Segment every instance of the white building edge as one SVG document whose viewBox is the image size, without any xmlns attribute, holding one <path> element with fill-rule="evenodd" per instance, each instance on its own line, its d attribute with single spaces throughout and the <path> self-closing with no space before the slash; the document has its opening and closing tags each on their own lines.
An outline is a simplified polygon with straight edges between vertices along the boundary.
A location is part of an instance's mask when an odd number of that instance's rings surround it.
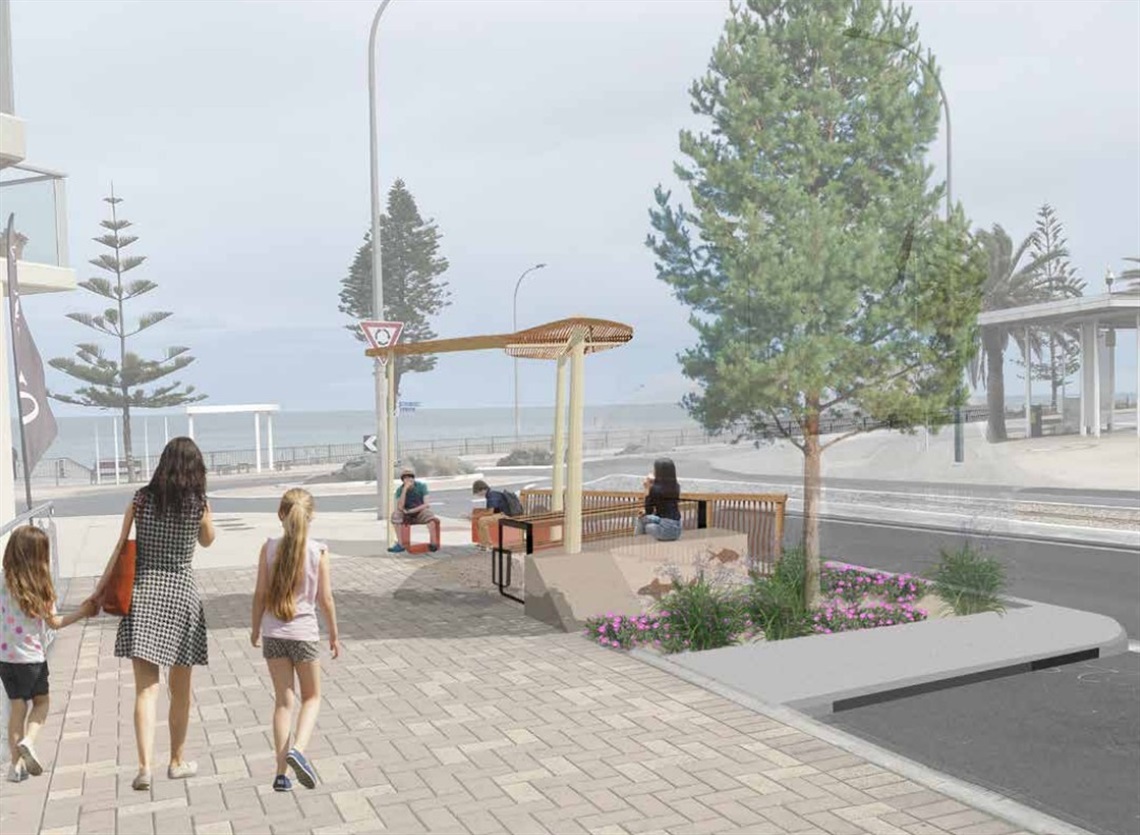
<svg viewBox="0 0 1140 835">
<path fill-rule="evenodd" d="M 65 174 L 27 163 L 27 126 L 16 114 L 12 62 L 12 50 L 9 0 L 0 0 L 0 217 L 0 227 L 6 226 L 8 215 L 14 212 L 18 255 L 17 274 L 21 295 L 74 290 L 76 286 L 76 272 L 68 267 L 65 185 Z M 0 374 L 0 449 L 0 526 L 25 510 L 23 499 L 17 502 L 13 469 L 12 406 L 11 396 L 12 360 L 8 316 L 6 312 L 0 318 L 0 360 L 3 370 Z M 7 310 L 7 269 L 0 266 L 0 289 L 4 293 L 3 304 Z M 36 324 L 34 319 L 28 322 L 34 337 Z"/>
</svg>

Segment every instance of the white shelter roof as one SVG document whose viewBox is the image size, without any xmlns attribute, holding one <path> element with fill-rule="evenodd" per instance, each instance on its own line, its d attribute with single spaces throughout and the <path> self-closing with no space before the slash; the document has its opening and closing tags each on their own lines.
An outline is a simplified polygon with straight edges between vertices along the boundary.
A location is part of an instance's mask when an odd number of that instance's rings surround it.
<svg viewBox="0 0 1140 835">
<path fill-rule="evenodd" d="M 1140 313 L 1140 293 L 1128 291 L 1089 297 L 1081 297 L 989 311 L 979 315 L 978 324 L 983 327 L 998 325 L 1019 326 L 1061 327 L 1096 322 L 1102 325 L 1125 329 L 1137 328 L 1137 317 Z"/>
</svg>

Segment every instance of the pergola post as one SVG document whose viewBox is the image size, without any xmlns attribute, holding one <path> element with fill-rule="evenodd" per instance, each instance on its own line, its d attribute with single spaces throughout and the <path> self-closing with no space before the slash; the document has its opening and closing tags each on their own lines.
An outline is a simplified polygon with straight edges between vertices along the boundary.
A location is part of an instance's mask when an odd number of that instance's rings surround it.
<svg viewBox="0 0 1140 835">
<path fill-rule="evenodd" d="M 255 434 L 255 468 L 257 473 L 261 473 L 262 469 L 261 442 L 261 435 L 260 428 L 261 426 L 260 413 L 255 411 L 253 414 Z"/>
<path fill-rule="evenodd" d="M 1098 321 L 1094 320 L 1090 327 L 1090 344 L 1092 351 L 1090 366 L 1091 394 L 1091 434 L 1095 437 L 1099 437 L 1101 433 L 1102 416 L 1101 411 L 1101 375 L 1100 371 L 1101 359 L 1099 329 Z"/>
<path fill-rule="evenodd" d="M 557 358 L 556 375 L 555 416 L 552 457 L 552 500 L 551 509 L 556 512 L 564 510 L 565 474 L 566 465 L 565 458 L 566 399 L 567 356 L 563 354 Z"/>
<path fill-rule="evenodd" d="M 1138 437 L 1140 437 L 1140 313 L 1138 313 L 1136 320 L 1136 355 L 1137 359 L 1136 366 L 1137 382 L 1136 393 L 1136 432 Z"/>
<path fill-rule="evenodd" d="M 188 436 L 191 440 L 195 440 L 194 423 L 193 415 L 188 415 Z"/>
<path fill-rule="evenodd" d="M 1090 413 L 1089 405 L 1091 386 L 1089 371 L 1090 364 L 1094 353 L 1089 335 L 1090 327 L 1088 323 L 1082 323 L 1079 330 L 1080 338 L 1080 367 L 1079 371 L 1080 379 L 1079 410 L 1079 435 L 1084 436 L 1089 435 Z"/>
<path fill-rule="evenodd" d="M 268 412 L 266 416 L 267 420 L 267 438 L 268 460 L 268 468 L 271 472 L 275 467 L 274 455 L 273 419 L 273 412 Z"/>
<path fill-rule="evenodd" d="M 568 554 L 580 554 L 582 547 L 583 432 L 584 426 L 584 403 L 585 341 L 580 337 L 574 341 L 570 350 L 571 366 L 570 370 L 569 437 L 568 441 L 567 484 L 565 503 L 564 551 Z"/>
<path fill-rule="evenodd" d="M 1115 366 L 1115 328 L 1109 327 L 1105 334 L 1104 346 L 1105 350 L 1105 386 L 1108 397 L 1108 406 L 1107 415 L 1105 420 L 1107 431 L 1111 433 L 1114 428 L 1115 396 L 1115 385 L 1116 381 Z"/>
<path fill-rule="evenodd" d="M 387 409 L 385 417 L 387 428 L 387 454 L 386 458 L 388 471 L 382 474 L 378 473 L 378 478 L 383 478 L 384 489 L 391 492 L 393 488 L 393 475 L 396 459 L 396 420 L 395 416 L 397 407 L 395 368 L 396 356 L 390 352 L 384 367 L 387 386 Z M 389 548 L 396 543 L 395 528 L 391 523 L 391 513 L 385 522 Z"/>
<path fill-rule="evenodd" d="M 1024 330 L 1024 351 L 1025 379 L 1025 401 L 1024 405 L 1025 423 L 1025 438 L 1031 438 L 1031 415 L 1032 393 L 1032 374 L 1030 340 L 1030 330 L 1028 326 Z"/>
</svg>

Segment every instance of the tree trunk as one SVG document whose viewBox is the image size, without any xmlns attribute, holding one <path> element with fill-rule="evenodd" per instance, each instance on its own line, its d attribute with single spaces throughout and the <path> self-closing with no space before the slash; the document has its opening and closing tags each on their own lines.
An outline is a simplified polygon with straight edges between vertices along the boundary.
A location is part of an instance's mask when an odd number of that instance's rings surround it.
<svg viewBox="0 0 1140 835">
<path fill-rule="evenodd" d="M 993 443 L 1007 440 L 1005 417 L 1004 375 L 1002 341 L 1003 334 L 1000 328 L 988 327 L 983 330 L 983 347 L 986 354 L 987 371 L 986 392 L 988 411 L 988 439 Z"/>
<path fill-rule="evenodd" d="M 1051 332 L 1050 337 L 1050 371 L 1051 393 L 1051 409 L 1055 414 L 1058 404 L 1057 399 L 1057 395 L 1060 384 L 1057 372 L 1056 345 L 1055 338 Z"/>
<path fill-rule="evenodd" d="M 811 414 L 804 428 L 804 493 L 803 516 L 803 546 L 806 566 L 804 595 L 806 606 L 813 609 L 820 601 L 820 551 L 819 508 L 821 485 L 821 456 L 818 414 Z"/>
<path fill-rule="evenodd" d="M 132 437 L 130 415 L 130 408 L 128 404 L 123 410 L 123 437 L 124 453 L 127 465 L 127 477 L 128 483 L 134 482 L 134 472 L 132 450 Z"/>
</svg>

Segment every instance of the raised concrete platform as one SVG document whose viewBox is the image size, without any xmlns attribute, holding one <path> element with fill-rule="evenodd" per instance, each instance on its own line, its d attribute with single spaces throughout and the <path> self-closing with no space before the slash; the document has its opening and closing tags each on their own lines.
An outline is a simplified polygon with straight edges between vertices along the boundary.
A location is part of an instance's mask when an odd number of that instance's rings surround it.
<svg viewBox="0 0 1140 835">
<path fill-rule="evenodd" d="M 813 716 L 926 691 L 1036 669 L 1065 661 L 1111 655 L 1126 651 L 1129 644 L 1124 629 L 1111 617 L 1029 601 L 1010 601 L 1016 605 L 1003 614 L 989 613 L 866 630 L 747 645 L 669 656 L 667 661 L 770 704 L 782 704 Z"/>
<path fill-rule="evenodd" d="M 588 618 L 607 613 L 634 615 L 644 612 L 671 587 L 673 573 L 687 580 L 699 570 L 743 580 L 747 577 L 746 551 L 747 535 L 730 530 L 710 528 L 683 532 L 682 539 L 672 542 L 659 542 L 647 536 L 632 536 L 587 543 L 580 554 L 570 555 L 560 551 L 539 552 L 525 557 L 525 610 L 527 615 L 568 631 L 580 630 Z"/>
</svg>

